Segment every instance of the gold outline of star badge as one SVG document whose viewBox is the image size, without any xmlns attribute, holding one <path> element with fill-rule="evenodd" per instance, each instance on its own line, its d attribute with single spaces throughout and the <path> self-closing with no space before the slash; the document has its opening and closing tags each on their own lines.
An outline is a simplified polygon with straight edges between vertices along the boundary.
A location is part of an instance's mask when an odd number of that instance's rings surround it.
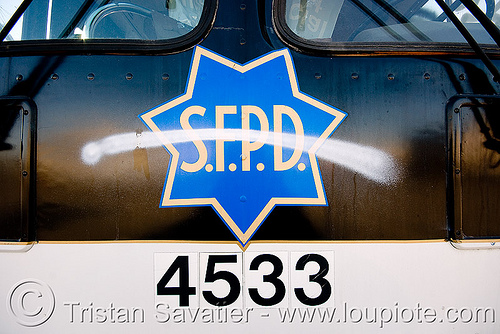
<svg viewBox="0 0 500 334">
<path fill-rule="evenodd" d="M 300 92 L 291 56 L 288 48 L 272 52 L 246 64 L 241 65 L 197 45 L 194 52 L 191 69 L 186 90 L 184 94 L 141 115 L 140 116 L 144 122 L 157 136 L 170 153 L 172 158 L 168 172 L 161 205 L 163 207 L 186 206 L 200 206 L 211 205 L 217 212 L 244 246 L 267 216 L 276 205 L 323 205 L 327 204 L 318 165 L 316 159 L 315 153 L 323 143 L 341 123 L 347 114 Z M 317 108 L 334 116 L 335 118 L 318 138 L 307 152 L 311 163 L 314 181 L 318 196 L 317 198 L 288 198 L 272 197 L 247 230 L 243 232 L 233 220 L 215 197 L 208 198 L 174 199 L 170 198 L 180 154 L 171 142 L 151 119 L 156 116 L 191 99 L 198 73 L 200 60 L 202 56 L 206 57 L 241 73 L 247 72 L 263 64 L 279 57 L 284 57 L 293 97 L 301 100 Z"/>
</svg>

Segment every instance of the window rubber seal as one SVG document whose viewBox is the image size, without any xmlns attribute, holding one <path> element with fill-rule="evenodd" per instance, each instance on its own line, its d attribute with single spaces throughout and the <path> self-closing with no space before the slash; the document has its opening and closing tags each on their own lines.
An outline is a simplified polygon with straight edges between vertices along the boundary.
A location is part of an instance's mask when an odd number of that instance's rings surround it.
<svg viewBox="0 0 500 334">
<path fill-rule="evenodd" d="M 215 21 L 218 4 L 218 0 L 205 0 L 204 6 L 199 23 L 194 29 L 182 36 L 164 40 L 109 39 L 95 39 L 91 40 L 67 39 L 32 40 L 16 41 L 7 41 L 0 44 L 0 56 L 41 55 L 48 55 L 52 54 L 59 55 L 77 54 L 86 55 L 104 55 L 108 54 L 133 55 L 158 55 L 178 53 L 190 49 L 202 41 L 209 33 Z"/>
<path fill-rule="evenodd" d="M 473 57 L 477 55 L 468 43 L 438 42 L 359 42 L 333 42 L 329 40 L 311 40 L 303 38 L 297 35 L 289 28 L 285 18 L 286 6 L 286 0 L 273 0 L 272 12 L 272 21 L 274 30 L 279 39 L 289 48 L 300 53 L 313 55 L 330 57 L 339 56 L 445 56 L 456 56 Z M 481 44 L 481 48 L 493 59 L 500 59 L 500 48 L 493 44 Z"/>
</svg>

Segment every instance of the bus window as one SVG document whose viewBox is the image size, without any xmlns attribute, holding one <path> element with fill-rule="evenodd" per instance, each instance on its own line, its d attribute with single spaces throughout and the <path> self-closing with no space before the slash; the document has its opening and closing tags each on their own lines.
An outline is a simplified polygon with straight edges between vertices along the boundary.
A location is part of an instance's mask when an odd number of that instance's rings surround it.
<svg viewBox="0 0 500 334">
<path fill-rule="evenodd" d="M 377 0 L 283 0 L 278 15 L 283 25 L 297 37 L 314 42 L 329 43 L 341 42 L 356 43 L 378 43 L 382 42 L 415 43 L 467 43 L 464 38 L 434 0 L 399 0 L 395 1 Z M 479 44 L 495 44 L 495 42 L 471 13 L 458 0 L 449 5 L 456 15 Z M 497 26 L 500 22 L 500 17 L 497 11 L 500 2 L 491 0 L 480 0 L 478 6 Z"/>
<path fill-rule="evenodd" d="M 0 0 L 0 27 L 3 28 L 13 14 L 21 4 L 22 0 L 12 1 L 14 0 Z M 18 24 L 15 29 L 11 30 L 10 34 L 6 37 L 5 41 L 19 40 L 21 37 L 21 24 Z"/>
<path fill-rule="evenodd" d="M 186 35 L 198 25 L 202 16 L 205 0 L 170 0 L 164 1 L 142 0 L 47 0 L 34 0 L 11 31 L 5 41 L 12 40 L 18 41 L 31 40 L 58 39 L 78 39 L 82 40 L 103 39 L 118 39 L 147 40 L 151 41 L 172 39 Z M 7 2 L 3 0 L 1 4 L 4 14 L 1 18 L 3 26 L 17 6 L 11 1 Z"/>
<path fill-rule="evenodd" d="M 323 3 L 321 0 L 307 1 L 294 0 L 296 1 L 286 1 L 286 21 L 291 30 L 299 36 L 308 39 L 315 39 L 326 38 L 332 35 L 335 24 L 342 6 L 343 0 L 337 0 Z"/>
</svg>

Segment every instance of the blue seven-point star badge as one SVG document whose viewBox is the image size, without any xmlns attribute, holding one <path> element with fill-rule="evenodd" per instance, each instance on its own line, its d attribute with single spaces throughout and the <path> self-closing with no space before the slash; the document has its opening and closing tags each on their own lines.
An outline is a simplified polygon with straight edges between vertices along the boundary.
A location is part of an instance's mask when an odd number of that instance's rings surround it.
<svg viewBox="0 0 500 334">
<path fill-rule="evenodd" d="M 212 206 L 241 244 L 245 246 L 273 208 L 277 205 L 327 205 L 324 189 L 315 153 L 348 114 L 300 92 L 291 56 L 287 49 L 274 51 L 245 64 L 241 65 L 199 46 L 195 50 L 185 93 L 140 115 L 147 127 L 157 135 L 171 156 L 160 207 L 195 206 Z"/>
</svg>

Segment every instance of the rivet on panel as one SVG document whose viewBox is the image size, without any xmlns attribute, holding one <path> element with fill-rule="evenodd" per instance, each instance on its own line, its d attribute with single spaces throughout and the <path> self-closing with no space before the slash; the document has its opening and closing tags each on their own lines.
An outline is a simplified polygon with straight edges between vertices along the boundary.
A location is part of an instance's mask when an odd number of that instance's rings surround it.
<svg viewBox="0 0 500 334">
<path fill-rule="evenodd" d="M 95 75 L 94 73 L 90 73 L 87 75 L 87 79 L 91 81 L 95 79 Z"/>
<path fill-rule="evenodd" d="M 391 81 L 395 79 L 395 78 L 394 74 L 388 74 L 388 78 L 387 76 L 388 80 L 392 80 Z"/>
<path fill-rule="evenodd" d="M 465 79 L 465 74 L 460 74 L 459 76 L 459 80 L 464 81 Z"/>
<path fill-rule="evenodd" d="M 131 80 L 133 78 L 133 74 L 131 73 L 127 73 L 125 77 L 126 77 L 127 80 Z"/>
<path fill-rule="evenodd" d="M 162 80 L 169 80 L 169 74 L 164 73 L 162 76 Z"/>
<path fill-rule="evenodd" d="M 240 40 L 240 45 L 242 45 L 246 44 L 246 40 L 243 38 L 241 39 Z"/>
<path fill-rule="evenodd" d="M 424 73 L 424 78 L 425 80 L 429 80 L 430 78 L 430 74 L 428 73 Z"/>
<path fill-rule="evenodd" d="M 357 80 L 359 78 L 359 74 L 357 73 L 353 73 L 352 72 L 351 77 L 353 80 Z"/>
<path fill-rule="evenodd" d="M 54 80 L 54 81 L 59 79 L 59 78 L 58 74 L 55 73 L 51 75 L 51 79 Z"/>
<path fill-rule="evenodd" d="M 319 80 L 320 78 L 321 80 L 322 75 L 319 73 L 315 73 L 314 77 Z"/>
<path fill-rule="evenodd" d="M 246 8 L 246 4 L 241 4 L 240 7 L 241 10 L 245 10 Z"/>
<path fill-rule="evenodd" d="M 22 171 L 22 174 L 25 178 L 28 174 L 28 172 L 26 171 Z"/>
<path fill-rule="evenodd" d="M 22 81 L 23 79 L 23 75 L 19 74 L 18 74 L 15 79 L 17 80 L 15 81 Z"/>
</svg>

